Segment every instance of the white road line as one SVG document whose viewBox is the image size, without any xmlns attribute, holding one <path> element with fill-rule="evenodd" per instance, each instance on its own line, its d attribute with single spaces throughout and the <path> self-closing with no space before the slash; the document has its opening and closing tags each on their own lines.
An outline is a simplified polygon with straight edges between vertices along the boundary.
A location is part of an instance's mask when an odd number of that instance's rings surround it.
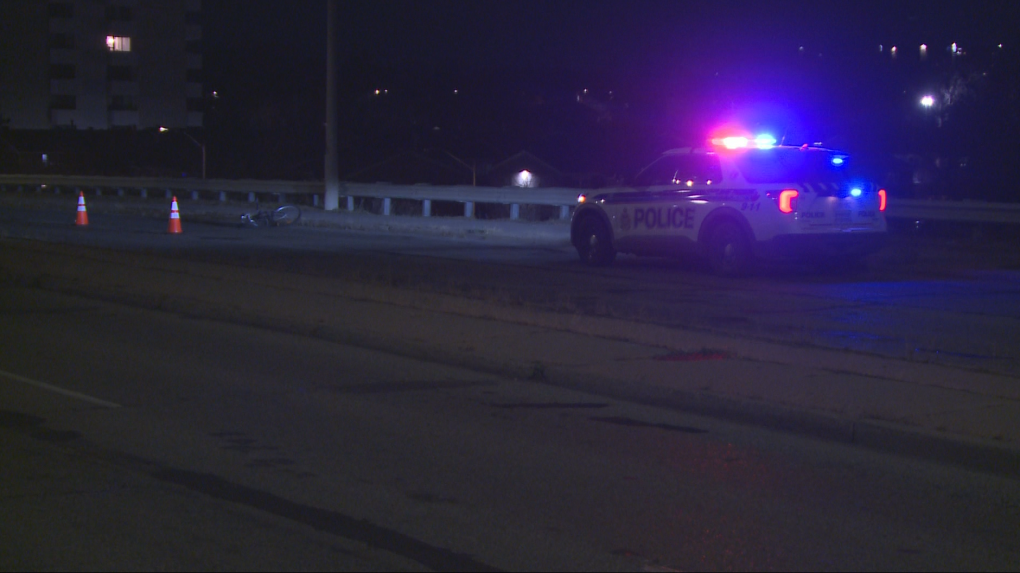
<svg viewBox="0 0 1020 573">
<path fill-rule="evenodd" d="M 0 370 L 0 375 L 7 378 L 63 395 L 108 408 L 121 408 L 119 404 L 106 401 L 73 391 L 62 388 L 38 381 L 12 373 Z"/>
</svg>

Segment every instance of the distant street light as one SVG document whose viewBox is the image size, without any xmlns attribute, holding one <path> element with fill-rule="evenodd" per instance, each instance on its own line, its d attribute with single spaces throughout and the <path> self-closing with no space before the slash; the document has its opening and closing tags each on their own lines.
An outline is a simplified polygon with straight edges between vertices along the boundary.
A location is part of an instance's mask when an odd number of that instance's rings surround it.
<svg viewBox="0 0 1020 573">
<path fill-rule="evenodd" d="M 931 108 L 934 104 L 935 101 L 933 96 L 929 95 L 925 95 L 920 99 L 920 104 L 927 109 Z"/>
<path fill-rule="evenodd" d="M 518 187 L 529 188 L 535 187 L 536 183 L 534 175 L 529 170 L 522 170 L 514 177 L 514 186 Z"/>
<path fill-rule="evenodd" d="M 175 133 L 180 133 L 184 135 L 189 139 L 197 146 L 201 149 L 202 159 L 202 179 L 206 179 L 206 146 L 185 131 L 175 131 Z M 161 126 L 157 129 L 161 133 L 172 131 L 170 129 L 162 126 Z"/>
</svg>

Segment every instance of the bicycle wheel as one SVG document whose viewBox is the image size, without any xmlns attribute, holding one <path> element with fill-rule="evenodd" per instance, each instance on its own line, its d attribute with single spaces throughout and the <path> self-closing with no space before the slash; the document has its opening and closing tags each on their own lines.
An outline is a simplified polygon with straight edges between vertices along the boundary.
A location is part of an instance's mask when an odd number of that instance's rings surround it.
<svg viewBox="0 0 1020 573">
<path fill-rule="evenodd" d="M 291 205 L 285 205 L 278 208 L 272 212 L 272 225 L 281 226 L 289 225 L 297 221 L 300 217 L 301 213 L 298 207 Z"/>
</svg>

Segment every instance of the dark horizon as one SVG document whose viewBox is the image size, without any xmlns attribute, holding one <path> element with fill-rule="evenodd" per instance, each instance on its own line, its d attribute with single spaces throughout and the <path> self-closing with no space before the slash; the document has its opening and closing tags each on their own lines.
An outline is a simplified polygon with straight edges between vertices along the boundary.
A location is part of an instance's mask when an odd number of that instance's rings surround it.
<svg viewBox="0 0 1020 573">
<path fill-rule="evenodd" d="M 477 70 L 486 66 L 560 69 L 613 75 L 651 66 L 652 72 L 686 58 L 742 58 L 764 50 L 780 52 L 802 46 L 813 52 L 865 52 L 878 45 L 912 47 L 925 43 L 935 46 L 1011 43 L 1020 39 L 1020 6 L 1012 3 L 990 2 L 951 3 L 945 2 L 805 2 L 784 0 L 766 3 L 745 1 L 715 2 L 681 2 L 674 0 L 558 0 L 554 2 L 522 0 L 506 3 L 463 0 L 340 2 L 340 54 L 343 60 L 359 52 L 370 52 L 383 64 L 465 68 Z M 242 57 L 263 46 L 279 51 L 280 56 L 325 50 L 325 0 L 306 0 L 284 6 L 272 0 L 204 0 L 203 5 L 207 30 L 206 46 L 229 57 Z"/>
<path fill-rule="evenodd" d="M 1015 180 L 1010 143 L 1020 136 L 1020 6 L 1012 4 L 881 3 L 711 2 L 575 0 L 499 2 L 456 0 L 340 2 L 340 177 L 412 151 L 442 150 L 474 164 L 494 164 L 525 150 L 566 172 L 596 172 L 612 177 L 631 175 L 666 148 L 701 144 L 710 130 L 726 122 L 769 132 L 788 143 L 819 143 L 884 160 L 894 154 L 933 164 L 941 158 L 968 166 L 982 182 Z M 202 7 L 204 126 L 194 132 L 208 145 L 211 176 L 288 179 L 322 178 L 324 150 L 326 0 L 309 0 L 285 5 L 272 0 L 203 0 Z M 930 92 L 939 103 L 925 110 L 918 101 Z M 919 50 L 921 40 L 929 46 L 923 62 Z M 959 54 L 948 52 L 955 41 Z"/>
<path fill-rule="evenodd" d="M 1020 7 L 998 3 L 968 4 L 905 2 L 890 7 L 877 3 L 732 2 L 704 3 L 651 0 L 628 2 L 589 0 L 502 3 L 449 0 L 418 2 L 387 0 L 368 3 L 340 3 L 342 137 L 347 156 L 363 155 L 362 163 L 422 147 L 446 146 L 493 161 L 525 148 L 541 154 L 570 145 L 591 147 L 601 131 L 602 146 L 616 147 L 613 137 L 644 138 L 649 144 L 625 143 L 637 156 L 696 136 L 717 121 L 748 121 L 804 139 L 834 141 L 842 145 L 869 146 L 895 139 L 878 132 L 889 128 L 889 114 L 904 104 L 889 100 L 912 81 L 918 90 L 945 80 L 941 62 L 954 41 L 972 62 L 1015 53 L 1020 39 Z M 231 81 L 296 108 L 295 93 L 317 113 L 324 95 L 325 0 L 298 3 L 284 8 L 268 0 L 242 3 L 205 0 L 207 92 Z M 599 150 L 583 149 L 548 159 L 571 169 L 590 169 L 583 157 Z M 920 41 L 928 42 L 928 78 L 918 69 Z M 878 110 L 875 126 L 858 125 L 870 106 Z M 894 45 L 898 52 L 894 63 L 889 54 Z M 624 122 L 623 133 L 610 133 Z"/>
</svg>

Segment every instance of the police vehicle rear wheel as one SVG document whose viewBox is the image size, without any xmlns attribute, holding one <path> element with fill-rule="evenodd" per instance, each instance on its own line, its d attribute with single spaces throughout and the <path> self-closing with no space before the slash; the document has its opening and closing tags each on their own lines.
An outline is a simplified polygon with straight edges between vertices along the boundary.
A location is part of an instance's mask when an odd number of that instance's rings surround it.
<svg viewBox="0 0 1020 573">
<path fill-rule="evenodd" d="M 583 224 L 577 248 L 581 261 L 591 266 L 604 266 L 612 263 L 615 258 L 616 253 L 611 243 L 610 234 L 604 223 L 590 216 Z"/>
<path fill-rule="evenodd" d="M 746 274 L 750 269 L 752 261 L 750 245 L 742 229 L 735 223 L 731 221 L 726 221 L 719 224 L 711 231 L 708 242 L 709 262 L 714 272 L 724 276 L 738 276 Z"/>
</svg>

